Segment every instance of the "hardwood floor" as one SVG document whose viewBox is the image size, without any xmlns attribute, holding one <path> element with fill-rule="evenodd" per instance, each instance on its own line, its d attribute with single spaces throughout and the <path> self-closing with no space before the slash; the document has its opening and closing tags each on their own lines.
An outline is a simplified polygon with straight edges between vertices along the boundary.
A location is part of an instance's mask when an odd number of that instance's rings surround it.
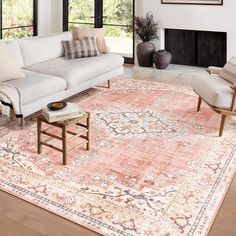
<svg viewBox="0 0 236 236">
<path fill-rule="evenodd" d="M 100 235 L 65 219 L 13 196 L 0 190 L 0 236 L 56 236 L 98 236 Z M 219 212 L 208 236 L 220 236 L 224 235 L 231 236 L 236 236 L 236 177 L 234 180 Z"/>
<path fill-rule="evenodd" d="M 56 215 L 13 196 L 0 190 L 0 236 L 64 236 L 99 236 L 100 234 L 95 233 L 87 229 Z"/>
<path fill-rule="evenodd" d="M 233 181 L 227 194 L 225 199 L 224 200 L 222 205 L 220 211 L 219 211 L 214 223 L 208 236 L 224 236 L 222 235 L 229 236 L 235 236 L 236 234 L 236 176 L 235 176 Z"/>
</svg>

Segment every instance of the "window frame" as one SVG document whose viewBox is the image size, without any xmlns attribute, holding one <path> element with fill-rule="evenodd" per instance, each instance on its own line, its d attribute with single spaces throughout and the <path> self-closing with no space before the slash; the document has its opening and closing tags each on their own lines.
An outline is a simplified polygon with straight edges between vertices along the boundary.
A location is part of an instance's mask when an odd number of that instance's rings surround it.
<svg viewBox="0 0 236 236">
<path fill-rule="evenodd" d="M 98 17 L 94 17 L 98 20 L 94 19 L 94 27 L 96 28 L 100 28 L 104 26 L 102 25 L 108 25 L 113 26 L 111 25 L 113 24 L 103 24 L 103 0 L 96 0 L 94 1 L 95 7 L 95 13 L 94 11 L 95 16 L 100 16 Z M 63 0 L 62 5 L 63 3 L 63 31 L 68 31 L 69 29 L 69 0 Z M 125 63 L 130 64 L 134 64 L 135 62 L 135 28 L 134 24 L 135 12 L 135 0 L 133 0 L 133 26 L 132 24 L 133 32 L 133 56 L 132 58 L 126 57 L 124 57 L 125 61 Z M 122 25 L 113 25 L 114 26 L 124 26 Z"/>
<path fill-rule="evenodd" d="M 32 0 L 33 2 L 33 24 L 31 25 L 21 25 L 12 27 L 4 28 L 3 29 L 2 14 L 3 0 L 0 0 L 0 40 L 2 39 L 4 40 L 3 36 L 3 32 L 4 30 L 19 29 L 31 27 L 33 27 L 33 35 L 31 36 L 37 36 L 38 34 L 38 0 Z"/>
</svg>

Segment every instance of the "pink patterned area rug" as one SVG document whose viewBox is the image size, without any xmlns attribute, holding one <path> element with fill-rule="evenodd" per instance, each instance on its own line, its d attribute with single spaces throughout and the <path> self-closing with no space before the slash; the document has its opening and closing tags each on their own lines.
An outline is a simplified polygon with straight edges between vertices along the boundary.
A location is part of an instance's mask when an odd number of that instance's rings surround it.
<svg viewBox="0 0 236 236">
<path fill-rule="evenodd" d="M 91 90 L 72 99 L 92 114 L 92 137 L 91 150 L 87 152 L 83 147 L 70 155 L 67 166 L 62 166 L 62 159 L 60 153 L 44 148 L 42 156 L 36 154 L 36 123 L 34 119 L 28 121 L 25 130 L 21 131 L 13 124 L 0 128 L 0 188 L 12 194 L 95 231 L 108 236 L 121 236 L 136 235 L 151 236 L 206 235 L 214 219 L 234 175 L 236 164 L 235 144 L 236 140 L 236 121 L 229 118 L 223 138 L 218 138 L 218 132 L 220 117 L 204 104 L 200 113 L 196 113 L 196 107 L 197 97 L 190 88 L 180 87 L 148 81 L 143 81 L 121 78 L 114 81 L 111 90 L 100 87 Z"/>
</svg>

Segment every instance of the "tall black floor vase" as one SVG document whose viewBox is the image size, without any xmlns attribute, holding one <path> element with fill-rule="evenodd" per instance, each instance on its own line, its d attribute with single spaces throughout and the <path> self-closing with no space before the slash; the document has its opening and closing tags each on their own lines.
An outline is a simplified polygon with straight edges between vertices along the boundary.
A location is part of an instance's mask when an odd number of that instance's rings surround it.
<svg viewBox="0 0 236 236">
<path fill-rule="evenodd" d="M 155 45 L 153 43 L 149 42 L 142 42 L 138 44 L 137 49 L 137 54 L 139 65 L 139 66 L 144 67 L 152 67 L 153 65 L 153 55 L 155 51 Z"/>
</svg>

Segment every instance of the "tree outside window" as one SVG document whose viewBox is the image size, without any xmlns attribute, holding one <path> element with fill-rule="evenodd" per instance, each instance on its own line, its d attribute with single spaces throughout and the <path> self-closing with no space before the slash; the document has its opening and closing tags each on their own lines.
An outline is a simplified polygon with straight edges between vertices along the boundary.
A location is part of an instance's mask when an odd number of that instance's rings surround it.
<svg viewBox="0 0 236 236">
<path fill-rule="evenodd" d="M 36 25 L 37 19 L 34 19 L 37 14 L 35 14 L 36 7 L 37 1 L 33 0 L 0 0 L 2 9 L 1 20 L 2 24 L 1 25 L 1 34 L 3 39 L 6 40 L 29 37 L 35 35 L 37 31 L 37 30 L 34 29 L 38 26 Z"/>
</svg>

